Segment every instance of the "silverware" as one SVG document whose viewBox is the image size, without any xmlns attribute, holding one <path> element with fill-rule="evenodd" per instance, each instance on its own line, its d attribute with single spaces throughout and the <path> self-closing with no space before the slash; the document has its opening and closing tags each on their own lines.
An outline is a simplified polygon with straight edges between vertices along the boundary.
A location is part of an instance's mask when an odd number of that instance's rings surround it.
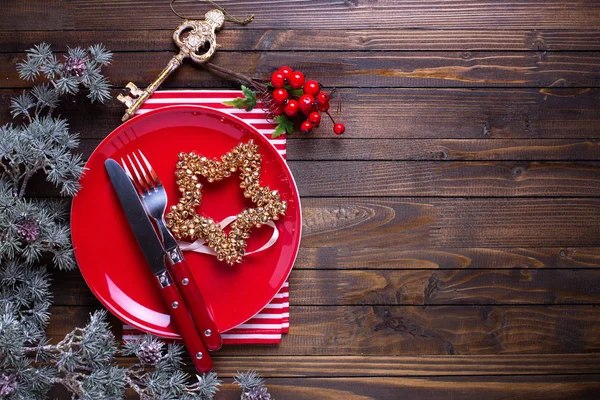
<svg viewBox="0 0 600 400">
<path fill-rule="evenodd" d="M 189 352 L 195 367 L 198 371 L 205 372 L 212 370 L 213 362 L 187 308 L 185 303 L 165 266 L 165 252 L 161 242 L 145 210 L 131 181 L 124 171 L 115 160 L 107 159 L 105 163 L 105 167 L 139 246 L 155 278 L 161 294 L 168 308 L 171 317 Z"/>
<path fill-rule="evenodd" d="M 136 188 L 148 215 L 157 223 L 169 264 L 179 290 L 188 305 L 194 321 L 198 329 L 202 331 L 203 340 L 207 348 L 212 351 L 220 349 L 222 342 L 221 336 L 218 331 L 213 317 L 204 300 L 201 293 L 176 241 L 165 224 L 164 217 L 168 201 L 166 192 L 160 179 L 143 153 L 139 150 L 127 156 L 121 162 L 125 171 Z"/>
</svg>

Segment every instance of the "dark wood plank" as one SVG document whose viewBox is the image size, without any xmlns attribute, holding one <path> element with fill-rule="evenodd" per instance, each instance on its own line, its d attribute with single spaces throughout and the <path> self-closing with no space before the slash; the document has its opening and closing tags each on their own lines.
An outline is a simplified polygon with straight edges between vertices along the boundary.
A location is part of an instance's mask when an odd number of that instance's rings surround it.
<svg viewBox="0 0 600 400">
<path fill-rule="evenodd" d="M 72 13 L 68 2 L 57 0 L 50 0 L 46 1 L 40 0 L 34 0 L 21 4 L 14 2 L 4 2 L 0 3 L 0 13 L 3 17 L 0 21 L 0 30 L 17 31 L 52 29 L 56 29 L 61 30 L 71 23 Z"/>
<path fill-rule="evenodd" d="M 101 307 L 101 304 L 88 287 L 82 276 L 80 271 L 76 270 L 74 271 L 52 271 L 52 280 L 53 304 L 57 306 L 88 306 Z"/>
<path fill-rule="evenodd" d="M 543 162 L 430 162 L 322 161 L 290 161 L 289 164 L 301 194 L 307 196 L 345 196 L 349 194 L 353 196 L 461 196 L 477 197 L 536 196 L 598 196 L 600 192 L 600 164 L 595 162 L 571 162 L 567 163 Z"/>
<path fill-rule="evenodd" d="M 428 51 L 579 51 L 600 51 L 600 32 L 582 26 L 574 29 L 535 30 L 455 29 L 434 30 L 428 29 L 401 29 L 387 30 L 366 28 L 338 30 L 277 29 L 273 26 L 266 29 L 255 29 L 251 23 L 247 29 L 240 30 L 230 24 L 218 34 L 218 42 L 221 46 L 219 52 L 236 51 L 325 51 L 329 50 L 344 51 L 405 51 L 409 50 Z M 173 25 L 172 29 L 155 30 L 127 30 L 126 32 L 110 30 L 42 31 L 0 31 L 0 52 L 20 52 L 40 42 L 50 43 L 57 51 L 66 51 L 67 47 L 81 46 L 86 47 L 92 43 L 101 42 L 108 48 L 115 52 L 132 51 L 170 51 L 175 49 L 172 39 Z"/>
<path fill-rule="evenodd" d="M 519 398 L 535 400 L 564 399 L 585 399 L 596 400 L 600 387 L 600 375 L 564 376 L 547 376 L 525 377 L 518 376 L 506 377 L 469 377 L 421 378 L 333 378 L 314 379 L 273 378 L 268 381 L 268 388 L 273 397 L 280 400 L 344 399 L 348 400 L 439 399 L 477 400 L 484 399 L 497 400 L 509 398 Z M 218 399 L 233 400 L 239 398 L 239 389 L 234 385 L 225 385 Z"/>
<path fill-rule="evenodd" d="M 237 345 L 226 346 L 219 351 L 220 355 L 365 355 L 456 355 L 586 353 L 600 351 L 600 308 L 596 306 L 579 305 L 549 306 L 473 306 L 453 305 L 449 306 L 294 306 L 290 308 L 290 331 L 278 346 L 259 346 Z M 48 335 L 55 342 L 76 326 L 84 325 L 91 307 L 69 307 L 53 306 Z"/>
<path fill-rule="evenodd" d="M 504 375 L 587 374 L 600 372 L 600 356 L 594 353 L 582 354 L 548 354 L 469 356 L 297 356 L 256 356 L 250 357 L 224 356 L 214 353 L 215 367 L 218 374 L 223 377 L 234 377 L 242 364 L 245 368 L 258 370 L 263 377 L 334 377 L 338 376 L 351 377 L 378 376 L 453 376 Z"/>
<path fill-rule="evenodd" d="M 46 331 L 47 335 L 53 343 L 57 343 L 64 338 L 65 335 L 70 332 L 76 327 L 83 327 L 88 324 L 91 313 L 105 308 L 99 305 L 93 306 L 50 306 L 51 317 L 49 325 Z M 108 318 L 112 331 L 116 338 L 121 338 L 122 334 L 122 327 L 123 323 L 116 317 L 112 314 L 108 313 Z"/>
<path fill-rule="evenodd" d="M 345 246 L 341 243 L 330 247 L 309 247 L 304 240 L 293 268 L 300 269 L 352 269 L 356 270 L 367 269 L 371 270 L 380 269 L 457 269 L 474 268 L 478 269 L 493 268 L 513 269 L 518 268 L 536 269 L 543 268 L 600 268 L 600 248 L 589 247 L 585 248 L 562 247 L 556 248 L 449 248 L 423 247 L 418 242 L 414 245 L 404 245 L 384 247 Z M 373 239 L 372 245 L 384 245 L 385 241 L 379 242 Z"/>
<path fill-rule="evenodd" d="M 291 305 L 428 305 L 467 304 L 600 304 L 600 270 L 491 270 L 486 270 L 442 270 L 430 271 L 414 270 L 322 271 L 318 270 L 306 271 L 293 271 L 290 280 L 293 296 L 289 297 Z"/>
<path fill-rule="evenodd" d="M 509 157 L 524 158 L 531 153 L 531 159 L 561 157 L 548 155 L 553 150 L 538 146 L 531 151 L 512 147 L 511 142 L 492 142 L 487 139 L 512 138 L 516 139 L 561 138 L 569 140 L 600 138 L 600 91 L 596 89 L 579 89 L 555 88 L 543 93 L 536 89 L 348 89 L 340 90 L 343 110 L 335 116 L 346 124 L 347 132 L 343 137 L 333 138 L 330 121 L 324 121 L 321 127 L 308 137 L 328 138 L 328 142 L 290 142 L 288 149 L 289 155 L 304 154 L 303 159 L 322 159 L 325 151 L 333 157 L 345 158 L 346 151 L 353 158 L 368 159 L 381 157 L 448 160 L 457 158 L 459 153 L 466 159 L 478 158 L 491 159 Z M 64 102 L 59 111 L 62 116 L 68 119 L 74 132 L 80 132 L 83 138 L 102 139 L 120 124 L 124 107 L 114 99 L 108 106 L 88 103 L 82 95 L 73 100 Z M 598 143 L 595 139 L 591 144 L 555 147 L 556 153 L 570 158 L 576 152 L 583 160 L 589 154 L 596 155 Z M 360 142 L 343 143 L 344 140 L 361 138 L 396 139 L 414 138 L 419 139 L 429 138 L 444 139 L 443 146 L 440 142 L 404 142 L 382 149 L 388 142 L 366 142 L 362 148 Z M 20 94 L 22 90 L 0 90 L 0 121 L 9 121 L 10 98 Z M 472 146 L 446 140 L 461 138 L 485 139 Z M 84 143 L 83 154 L 89 154 L 100 140 Z M 297 134 L 296 138 L 304 140 L 307 136 Z M 121 91 L 113 90 L 114 97 Z M 379 143 L 380 147 L 366 146 Z M 428 148 L 426 143 L 430 143 L 434 148 Z M 527 144 L 522 140 L 519 145 Z"/>
<path fill-rule="evenodd" d="M 228 52 L 214 55 L 213 61 L 221 66 L 259 78 L 267 78 L 277 66 L 286 64 L 301 70 L 309 77 L 317 80 L 328 86 L 346 87 L 540 87 L 563 86 L 577 88 L 600 87 L 600 52 L 557 52 L 553 53 L 493 52 L 320 52 L 317 61 L 310 61 L 304 53 L 286 52 Z M 114 54 L 114 64 L 106 69 L 113 85 L 124 86 L 131 80 L 141 87 L 146 83 L 154 81 L 173 54 L 172 52 L 127 52 Z M 197 67 L 187 61 L 165 81 L 172 87 L 231 87 L 232 83 L 205 71 L 199 72 Z M 26 87 L 30 84 L 19 80 L 14 65 L 23 55 L 18 53 L 0 53 L 0 76 L 6 77 L 0 82 L 3 87 Z"/>
<path fill-rule="evenodd" d="M 290 300 L 291 305 L 435 305 L 458 304 L 600 304 L 600 291 L 598 284 L 600 273 L 597 269 L 577 270 L 543 269 L 539 270 L 508 269 L 498 270 L 494 269 L 434 270 L 306 270 L 294 269 L 290 277 L 293 295 Z M 95 305 L 99 304 L 87 287 L 78 272 L 55 274 L 53 287 L 55 305 Z"/>
<path fill-rule="evenodd" d="M 368 199 L 350 198 L 304 198 L 303 203 L 303 232 L 302 247 L 336 247 L 345 252 L 347 248 L 393 247 L 405 245 L 431 247 L 553 247 L 557 246 L 572 247 L 598 246 L 600 242 L 600 201 L 596 199 L 546 199 L 542 198 L 470 199 L 412 199 L 372 198 Z"/>
<path fill-rule="evenodd" d="M 343 140 L 325 137 L 327 132 L 321 132 L 322 139 L 307 139 L 298 135 L 288 138 L 287 159 L 292 161 L 301 160 L 306 161 L 329 160 L 379 160 L 402 161 L 412 160 L 435 161 L 439 160 L 456 161 L 488 161 L 521 160 L 525 161 L 546 160 L 562 160 L 566 161 L 589 160 L 600 160 L 600 144 L 597 140 L 573 139 L 354 139 L 354 132 L 350 132 Z M 88 147 L 92 147 L 99 142 L 95 141 Z"/>
<path fill-rule="evenodd" d="M 583 27 L 594 27 L 600 25 L 600 13 L 598 3 L 584 0 L 566 3 L 558 0 L 542 0 L 533 2 L 524 0 L 501 3 L 489 0 L 481 1 L 475 6 L 468 2 L 429 1 L 425 2 L 383 2 L 326 0 L 306 2 L 299 6 L 296 2 L 288 3 L 258 0 L 244 2 L 224 1 L 218 3 L 234 15 L 244 17 L 249 14 L 255 14 L 255 20 L 250 24 L 252 28 L 309 29 L 347 29 L 382 28 L 386 29 L 411 28 L 449 28 L 480 29 L 485 26 L 494 29 L 579 29 Z M 3 3 L 0 12 L 4 17 L 0 24 L 0 30 L 14 30 L 121 29 L 125 30 L 148 29 L 173 29 L 181 21 L 169 11 L 168 1 L 158 5 L 151 2 L 121 1 L 113 2 L 105 0 L 92 2 L 81 0 L 65 2 L 58 1 L 28 0 L 26 7 L 16 3 Z M 196 16 L 203 15 L 212 6 L 192 1 L 180 1 L 176 8 L 184 15 Z M 226 27 L 238 27 L 229 22 Z"/>
</svg>

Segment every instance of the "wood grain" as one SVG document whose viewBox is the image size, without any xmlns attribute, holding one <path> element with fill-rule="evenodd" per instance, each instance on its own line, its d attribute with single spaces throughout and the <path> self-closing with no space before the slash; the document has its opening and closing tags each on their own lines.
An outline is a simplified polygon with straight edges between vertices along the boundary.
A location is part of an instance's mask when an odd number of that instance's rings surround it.
<svg viewBox="0 0 600 400">
<path fill-rule="evenodd" d="M 289 282 L 292 288 L 291 305 L 392 305 L 501 304 L 600 304 L 600 290 L 597 279 L 598 270 L 592 269 L 582 270 L 536 269 L 434 270 L 297 270 L 292 271 Z M 93 296 L 77 272 L 55 274 L 53 288 L 55 305 L 97 305 L 98 301 Z"/>
<path fill-rule="evenodd" d="M 269 392 L 279 400 L 304 400 L 323 399 L 330 400 L 345 399 L 349 400 L 416 399 L 470 399 L 474 400 L 485 399 L 497 400 L 509 398 L 523 398 L 535 400 L 562 399 L 596 399 L 600 386 L 598 375 L 566 376 L 529 377 L 455 377 L 433 378 L 338 378 L 308 379 L 274 378 L 269 381 Z M 239 390 L 233 385 L 226 385 L 223 390 L 222 400 L 233 400 L 239 398 Z"/>
<path fill-rule="evenodd" d="M 600 144 L 597 140 L 573 139 L 356 139 L 352 133 L 343 139 L 322 137 L 317 139 L 309 139 L 296 136 L 288 138 L 287 159 L 293 161 L 350 160 L 373 161 L 377 160 L 394 161 L 521 161 L 551 160 L 572 161 L 600 159 Z M 97 142 L 89 146 L 85 144 L 85 148 L 93 147 Z"/>
<path fill-rule="evenodd" d="M 575 29 L 598 26 L 600 22 L 600 9 L 597 2 L 584 0 L 565 3 L 558 0 L 546 0 L 534 1 L 520 0 L 504 3 L 487 0 L 478 2 L 476 6 L 468 2 L 447 2 L 436 0 L 413 2 L 400 1 L 396 2 L 346 1 L 334 0 L 304 1 L 300 7 L 297 2 L 287 3 L 258 0 L 245 2 L 225 1 L 218 3 L 234 15 L 242 17 L 255 13 L 255 19 L 250 25 L 249 29 L 277 27 L 281 29 L 348 29 L 381 28 L 390 30 L 400 28 L 446 28 L 479 29 L 486 27 L 493 29 Z M 158 5 L 151 2 L 122 1 L 114 2 L 106 0 L 91 3 L 84 0 L 64 2 L 58 1 L 30 0 L 25 7 L 15 3 L 3 3 L 0 12 L 4 17 L 0 23 L 0 30 L 63 30 L 82 29 L 115 30 L 173 29 L 180 21 L 169 9 L 167 1 Z M 180 1 L 176 8 L 184 15 L 198 16 L 211 9 L 210 5 L 199 5 L 193 1 Z M 239 27 L 228 22 L 228 27 Z"/>
<path fill-rule="evenodd" d="M 304 196 L 362 196 L 439 196 L 450 197 L 455 196 L 486 197 L 543 196 L 555 197 L 562 196 L 600 196 L 600 163 L 592 162 L 573 162 L 565 163 L 543 162 L 433 162 L 325 161 L 291 161 L 289 164 L 299 189 Z M 361 174 L 362 180 L 353 179 L 357 173 Z"/>
<path fill-rule="evenodd" d="M 572 29 L 517 30 L 481 29 L 445 29 L 441 30 L 423 29 L 399 29 L 389 30 L 360 28 L 343 30 L 275 29 L 272 26 L 266 29 L 253 29 L 253 24 L 248 25 L 248 29 L 239 29 L 230 24 L 218 34 L 219 52 L 238 51 L 323 51 L 331 50 L 340 51 L 406 51 L 410 50 L 425 51 L 563 51 L 600 51 L 600 33 L 596 30 L 579 27 Z M 86 47 L 95 42 L 101 42 L 113 52 L 148 51 L 171 51 L 175 49 L 172 39 L 173 25 L 171 29 L 153 30 L 129 30 L 125 32 L 97 30 L 55 31 L 50 30 L 34 31 L 0 31 L 0 52 L 20 52 L 41 42 L 51 43 L 56 51 L 65 51 L 69 47 Z"/>
<path fill-rule="evenodd" d="M 293 268 L 298 269 L 350 269 L 359 270 L 366 269 L 370 270 L 385 269 L 460 269 L 473 268 L 477 269 L 494 268 L 510 269 L 519 268 L 533 269 L 548 268 L 600 268 L 600 248 L 589 247 L 585 248 L 562 247 L 556 248 L 451 248 L 429 247 L 419 244 L 382 247 L 345 246 L 317 247 L 309 247 L 304 240 Z M 371 245 L 384 245 L 385 241 L 377 242 L 374 238 Z"/>
<path fill-rule="evenodd" d="M 293 295 L 290 299 L 290 305 L 428 305 L 467 304 L 600 304 L 600 290 L 597 270 L 488 270 L 448 270 L 426 271 L 417 270 L 331 271 L 293 271 L 290 280 Z"/>
<path fill-rule="evenodd" d="M 600 372 L 600 356 L 594 353 L 582 354 L 549 354 L 470 356 L 263 356 L 255 357 L 221 356 L 217 352 L 214 356 L 216 370 L 221 377 L 231 377 L 237 373 L 240 364 L 258 370 L 264 377 L 329 377 L 342 376 L 346 377 L 375 376 L 455 376 L 504 375 L 587 374 Z"/>
<path fill-rule="evenodd" d="M 299 53 L 260 52 L 254 53 L 231 52 L 224 54 L 216 54 L 213 61 L 222 66 L 258 78 L 268 78 L 275 67 L 287 63 L 304 72 L 307 76 L 335 87 L 546 87 L 556 86 L 577 88 L 600 87 L 600 55 L 596 52 L 563 52 L 534 54 L 519 52 L 377 52 L 373 53 L 355 52 L 321 52 L 317 61 L 308 61 L 305 54 Z M 113 84 L 121 87 L 132 81 L 144 86 L 141 82 L 153 82 L 174 52 L 152 52 L 132 53 L 115 53 L 113 64 L 105 69 Z M 198 68 L 189 62 L 184 64 L 167 79 L 165 86 L 193 88 L 220 87 L 231 87 L 233 83 L 204 71 L 198 74 Z M 14 67 L 23 55 L 19 53 L 0 53 L 0 75 L 6 78 L 2 82 L 3 87 L 28 87 L 30 84 L 19 79 Z"/>
<path fill-rule="evenodd" d="M 465 154 L 465 159 L 471 159 L 468 151 L 477 151 L 477 158 L 494 159 L 501 156 L 521 158 L 517 154 L 531 154 L 533 159 L 544 157 L 550 159 L 572 156 L 576 159 L 586 159 L 586 154 L 597 154 L 598 143 L 596 139 L 600 138 L 600 91 L 596 89 L 571 89 L 567 88 L 539 89 L 348 89 L 340 90 L 343 111 L 335 116 L 346 124 L 347 132 L 342 138 L 331 138 L 331 123 L 325 120 L 320 129 L 308 136 L 292 136 L 300 139 L 319 138 L 327 141 L 290 142 L 288 149 L 291 155 L 304 153 L 303 159 L 321 159 L 324 151 L 332 157 L 365 159 L 414 157 L 418 159 L 452 160 L 455 153 Z M 84 94 L 65 102 L 59 109 L 60 115 L 68 119 L 74 132 L 80 132 L 83 138 L 93 138 L 99 140 L 83 143 L 83 154 L 89 154 L 100 140 L 119 125 L 125 107 L 114 99 L 109 105 L 89 104 Z M 580 139 L 592 140 L 590 144 L 553 148 L 557 151 L 551 156 L 552 149 L 535 147 L 532 151 L 511 147 L 510 142 L 494 142 L 488 140 L 503 138 L 527 140 L 552 138 L 569 140 Z M 451 148 L 427 148 L 427 142 L 366 142 L 363 147 L 359 141 L 346 146 L 345 139 L 391 139 L 482 139 L 467 148 L 457 142 L 443 142 Z M 8 122 L 10 98 L 20 94 L 21 90 L 6 90 L 0 90 L 0 120 Z M 535 146 L 536 142 L 520 141 L 520 145 L 530 144 Z M 372 148 L 366 146 L 374 143 L 381 144 Z M 113 90 L 114 97 L 121 91 Z"/>
<path fill-rule="evenodd" d="M 358 198 L 304 198 L 303 203 L 303 232 L 302 247 L 337 247 L 344 251 L 350 247 L 393 247 L 406 245 L 428 247 L 518 247 L 522 246 L 541 247 L 563 246 L 567 247 L 598 246 L 600 238 L 600 202 L 596 199 L 552 199 L 542 198 L 470 199 Z"/>
<path fill-rule="evenodd" d="M 413 355 L 470 355 L 584 353 L 600 351 L 600 307 L 587 305 L 516 305 L 478 306 L 448 305 L 444 306 L 294 306 L 290 308 L 290 331 L 278 346 L 262 346 L 230 345 L 220 350 L 218 354 L 243 356 L 262 355 L 362 355 L 366 356 Z M 85 306 L 73 307 L 53 306 L 48 335 L 55 342 L 76 326 L 83 325 L 94 308 Z"/>
</svg>

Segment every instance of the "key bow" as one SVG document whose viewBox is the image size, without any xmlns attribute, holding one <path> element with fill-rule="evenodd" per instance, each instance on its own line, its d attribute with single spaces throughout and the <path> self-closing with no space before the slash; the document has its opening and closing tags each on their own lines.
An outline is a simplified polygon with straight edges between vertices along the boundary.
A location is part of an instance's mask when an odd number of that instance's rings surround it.
<svg viewBox="0 0 600 400">
<path fill-rule="evenodd" d="M 189 58 L 195 62 L 200 64 L 209 60 L 217 49 L 216 37 L 216 33 L 223 25 L 225 18 L 223 12 L 215 9 L 210 11 L 205 14 L 205 20 L 186 20 L 177 27 L 173 34 L 173 40 L 181 50 L 182 55 Z M 201 54 L 197 52 L 208 42 L 208 50 Z M 183 38 L 184 33 L 188 31 L 190 32 Z"/>
</svg>

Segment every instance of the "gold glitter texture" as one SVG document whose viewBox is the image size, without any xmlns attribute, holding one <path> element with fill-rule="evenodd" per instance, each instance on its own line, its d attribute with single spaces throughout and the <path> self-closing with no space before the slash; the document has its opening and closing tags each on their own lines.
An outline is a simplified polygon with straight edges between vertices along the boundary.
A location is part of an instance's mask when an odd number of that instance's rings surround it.
<svg viewBox="0 0 600 400">
<path fill-rule="evenodd" d="M 208 159 L 193 152 L 180 154 L 176 169 L 177 184 L 181 195 L 178 204 L 172 207 L 166 217 L 167 226 L 176 238 L 194 240 L 202 237 L 209 247 L 215 251 L 218 259 L 231 265 L 242 262 L 251 228 L 259 227 L 271 220 L 277 220 L 286 213 L 287 203 L 281 200 L 278 191 L 259 186 L 262 158 L 258 152 L 259 148 L 251 139 L 248 143 L 241 143 L 217 160 Z M 235 221 L 231 224 L 229 234 L 225 233 L 222 227 L 212 219 L 196 214 L 196 208 L 201 204 L 202 186 L 199 180 L 199 176 L 205 177 L 209 183 L 215 182 L 229 177 L 238 171 L 244 196 L 252 201 L 257 207 L 247 209 L 238 214 Z"/>
</svg>

